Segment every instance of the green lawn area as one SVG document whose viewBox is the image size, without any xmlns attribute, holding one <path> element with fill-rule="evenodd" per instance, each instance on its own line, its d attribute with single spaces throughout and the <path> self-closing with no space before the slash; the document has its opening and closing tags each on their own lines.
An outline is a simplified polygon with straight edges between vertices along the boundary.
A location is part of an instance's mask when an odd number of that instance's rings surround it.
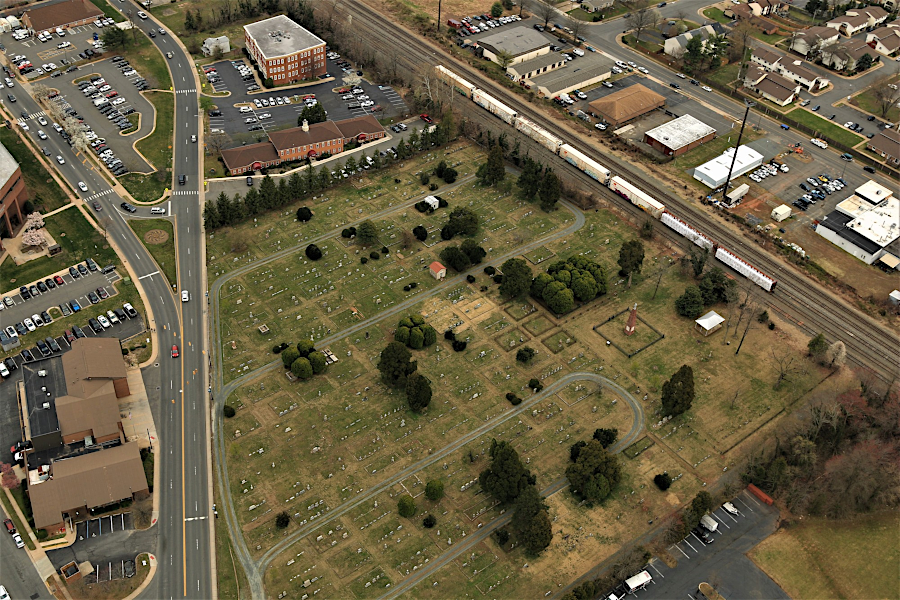
<svg viewBox="0 0 900 600">
<path fill-rule="evenodd" d="M 720 8 L 710 7 L 703 10 L 702 13 L 705 17 L 718 22 L 722 24 L 729 24 L 732 20 L 724 15 L 723 11 Z"/>
<path fill-rule="evenodd" d="M 16 512 L 14 511 L 11 503 L 5 493 L 0 493 L 0 500 L 3 503 L 5 511 L 12 520 L 16 528 L 29 550 L 34 550 L 35 546 L 31 538 L 27 533 L 30 528 L 27 524 L 23 523 Z M 15 496 L 16 490 L 10 490 Z"/>
<path fill-rule="evenodd" d="M 101 267 L 113 263 L 119 263 L 116 253 L 106 242 L 102 234 L 98 233 L 78 210 L 74 206 L 44 219 L 47 231 L 62 248 L 62 252 L 52 257 L 42 257 L 17 266 L 10 259 L 4 260 L 0 268 L 0 279 L 4 290 L 17 288 L 21 285 L 46 277 L 90 257 L 94 259 Z"/>
<path fill-rule="evenodd" d="M 637 42 L 635 38 L 632 34 L 624 35 L 624 40 L 627 45 L 634 47 L 639 47 L 644 49 L 648 51 L 656 53 L 662 50 L 662 46 L 658 44 L 653 43 L 644 41 Z"/>
<path fill-rule="evenodd" d="M 114 19 L 117 22 L 121 22 L 125 20 L 125 17 L 104 0 L 91 0 L 92 3 L 103 12 L 106 17 Z"/>
<path fill-rule="evenodd" d="M 782 529 L 764 541 L 750 553 L 751 558 L 793 598 L 897 598 L 897 574 L 900 569 L 900 538 L 897 534 L 900 518 L 897 512 L 885 512 L 878 514 L 861 516 L 853 520 L 839 521 L 824 519 L 812 519 L 794 523 L 790 528 Z"/>
<path fill-rule="evenodd" d="M 816 137 L 826 137 L 849 146 L 854 146 L 864 139 L 862 137 L 837 124 L 831 122 L 804 109 L 798 108 L 786 114 L 795 120 L 816 130 Z"/>
<path fill-rule="evenodd" d="M 580 8 L 569 11 L 567 14 L 573 18 L 588 22 L 594 22 L 594 17 L 599 17 L 598 21 L 605 21 L 626 13 L 628 11 L 627 6 L 623 3 L 617 3 L 607 9 L 594 13 L 590 13 Z"/>
<path fill-rule="evenodd" d="M 885 117 L 881 117 L 881 106 L 869 89 L 867 91 L 854 97 L 851 103 L 879 118 L 895 123 L 900 122 L 900 108 L 897 107 L 896 103 L 891 106 Z M 900 76 L 892 78 L 889 83 L 897 84 L 900 80 Z"/>
<path fill-rule="evenodd" d="M 737 139 L 738 131 L 736 127 L 732 134 L 726 133 L 676 158 L 672 163 L 679 172 L 702 164 L 715 157 L 720 155 L 728 148 L 734 146 Z M 747 127 L 744 132 L 742 143 L 743 144 L 753 141 L 759 137 L 758 133 Z"/>
<path fill-rule="evenodd" d="M 721 67 L 708 76 L 711 80 L 722 85 L 729 85 L 737 79 L 740 68 L 740 63 L 730 63 L 722 67 Z"/>
<path fill-rule="evenodd" d="M 129 173 L 119 179 L 133 197 L 140 202 L 153 202 L 159 200 L 165 189 L 171 185 L 171 174 L 168 170 L 172 164 L 172 140 L 174 123 L 174 96 L 166 92 L 149 92 L 144 95 L 156 108 L 156 126 L 151 134 L 136 143 L 136 149 L 157 169 L 155 173 L 147 174 Z"/>
<path fill-rule="evenodd" d="M 129 221 L 129 225 L 151 254 L 170 284 L 177 283 L 173 226 L 171 222 L 165 219 L 140 219 Z M 169 235 L 164 243 L 149 243 L 144 236 L 151 230 L 163 230 Z"/>
<path fill-rule="evenodd" d="M 61 207 L 68 203 L 68 199 L 62 188 L 49 175 L 33 153 L 21 140 L 15 132 L 7 128 L 0 128 L 0 142 L 6 148 L 19 164 L 27 187 L 29 200 L 40 210 L 45 213 Z"/>
<path fill-rule="evenodd" d="M 794 6 L 788 6 L 788 13 L 789 19 L 802 24 L 811 25 L 816 25 L 822 22 L 822 18 L 817 20 L 804 11 Z"/>
</svg>

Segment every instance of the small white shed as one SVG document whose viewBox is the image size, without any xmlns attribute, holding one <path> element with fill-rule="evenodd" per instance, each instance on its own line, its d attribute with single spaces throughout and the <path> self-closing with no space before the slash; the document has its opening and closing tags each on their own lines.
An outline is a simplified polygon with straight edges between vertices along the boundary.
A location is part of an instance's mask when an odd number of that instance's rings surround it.
<svg viewBox="0 0 900 600">
<path fill-rule="evenodd" d="M 439 199 L 432 195 L 430 195 L 424 198 L 424 202 L 433 210 L 439 209 Z"/>
<path fill-rule="evenodd" d="M 708 336 L 718 330 L 724 322 L 724 318 L 719 315 L 714 311 L 709 311 L 708 313 L 695 320 L 696 327 L 704 336 Z"/>
<path fill-rule="evenodd" d="M 791 207 L 783 204 L 772 210 L 771 215 L 772 219 L 778 222 L 784 221 L 790 217 L 792 213 Z"/>
</svg>

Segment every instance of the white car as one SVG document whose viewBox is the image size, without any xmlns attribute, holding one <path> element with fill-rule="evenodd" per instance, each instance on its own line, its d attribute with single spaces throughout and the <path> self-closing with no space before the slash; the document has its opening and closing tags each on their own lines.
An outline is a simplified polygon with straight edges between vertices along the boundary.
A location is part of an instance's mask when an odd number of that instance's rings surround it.
<svg viewBox="0 0 900 600">
<path fill-rule="evenodd" d="M 47 135 L 41 130 L 38 130 L 37 132 L 38 136 L 41 140 L 45 140 L 47 139 Z"/>
<path fill-rule="evenodd" d="M 712 88 L 708 86 L 702 86 L 701 90 L 702 89 L 707 92 L 712 92 Z"/>
<path fill-rule="evenodd" d="M 733 515 L 738 515 L 739 513 L 738 509 L 730 502 L 725 502 L 723 505 L 723 509 L 727 512 Z"/>
<path fill-rule="evenodd" d="M 111 327 L 111 324 L 107 318 L 103 315 L 98 315 L 97 318 L 103 328 L 106 329 Z"/>
<path fill-rule="evenodd" d="M 149 17 L 142 11 L 138 11 L 137 14 L 140 19 L 145 20 Z"/>
<path fill-rule="evenodd" d="M 56 162 L 57 160 L 58 164 L 63 165 L 65 164 L 65 160 L 61 155 L 57 155 L 56 158 Z"/>
<path fill-rule="evenodd" d="M 18 549 L 21 549 L 25 547 L 25 545 L 19 533 L 17 533 L 13 535 L 13 539 L 15 544 Z"/>
<path fill-rule="evenodd" d="M 119 105 L 127 101 L 124 97 L 120 97 L 111 101 L 111 104 L 115 105 Z"/>
<path fill-rule="evenodd" d="M 88 188 L 84 182 L 79 181 L 77 185 L 82 192 L 87 192 L 88 190 Z"/>
<path fill-rule="evenodd" d="M 71 43 L 67 41 L 63 42 L 57 45 L 58 50 L 59 49 L 63 49 L 71 46 Z"/>
<path fill-rule="evenodd" d="M 606 130 L 607 126 L 606 124 L 602 123 L 597 123 L 596 125 L 595 123 L 595 128 L 602 131 L 602 130 Z"/>
<path fill-rule="evenodd" d="M 189 296 L 189 292 L 186 290 L 182 290 L 181 293 L 181 298 L 182 302 L 188 302 L 190 298 Z"/>
<path fill-rule="evenodd" d="M 258 114 L 258 119 L 262 120 L 265 119 L 271 118 L 273 116 L 269 113 L 263 113 L 259 115 Z"/>
<path fill-rule="evenodd" d="M 43 116 L 39 116 L 38 119 L 37 119 L 40 125 L 45 126 L 49 123 L 47 121 Z"/>
<path fill-rule="evenodd" d="M 640 66 L 639 68 L 638 66 L 638 71 L 644 74 L 649 74 L 649 70 L 642 66 Z"/>
<path fill-rule="evenodd" d="M 23 130 L 28 131 L 30 130 L 30 128 L 26 122 L 25 124 L 24 120 L 20 125 Z"/>
<path fill-rule="evenodd" d="M 36 331 L 37 328 L 33 321 L 29 318 L 24 318 L 23 323 L 28 330 L 29 331 Z"/>
<path fill-rule="evenodd" d="M 262 107 L 262 103 L 260 99 L 254 99 L 253 101 L 257 109 Z"/>
</svg>

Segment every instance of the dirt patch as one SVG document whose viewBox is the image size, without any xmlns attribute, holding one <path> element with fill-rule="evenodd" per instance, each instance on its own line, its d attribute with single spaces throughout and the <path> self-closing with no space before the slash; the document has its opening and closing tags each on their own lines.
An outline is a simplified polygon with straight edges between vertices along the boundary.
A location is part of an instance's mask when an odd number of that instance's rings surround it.
<svg viewBox="0 0 900 600">
<path fill-rule="evenodd" d="M 144 236 L 145 243 L 153 245 L 158 245 L 166 243 L 169 239 L 169 235 L 166 231 L 159 229 L 152 229 L 147 232 Z"/>
<path fill-rule="evenodd" d="M 171 16 L 177 14 L 177 11 L 168 8 L 163 11 L 162 16 Z"/>
</svg>

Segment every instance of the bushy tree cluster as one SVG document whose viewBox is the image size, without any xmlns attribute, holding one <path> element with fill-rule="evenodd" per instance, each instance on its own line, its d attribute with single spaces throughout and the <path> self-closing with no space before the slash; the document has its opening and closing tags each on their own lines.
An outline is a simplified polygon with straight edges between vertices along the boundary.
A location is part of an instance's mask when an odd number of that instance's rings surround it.
<svg viewBox="0 0 900 600">
<path fill-rule="evenodd" d="M 566 470 L 566 475 L 570 482 L 574 493 L 591 503 L 600 502 L 609 496 L 612 490 L 621 478 L 621 468 L 617 456 L 608 452 L 599 440 L 591 439 L 577 450 L 571 449 L 570 458 L 574 456 L 574 461 Z"/>
<path fill-rule="evenodd" d="M 419 314 L 412 314 L 400 320 L 394 336 L 395 341 L 402 343 L 414 349 L 421 349 L 435 343 L 437 338 L 437 334 L 433 327 L 425 322 L 425 319 Z"/>
<path fill-rule="evenodd" d="M 504 262 L 501 266 L 501 270 L 503 277 L 500 283 L 499 291 L 504 298 L 516 298 L 524 294 L 528 291 L 532 281 L 532 272 L 525 260 L 517 258 L 512 258 Z M 489 275 L 494 275 L 494 270 L 492 266 L 485 269 L 485 273 Z M 488 269 L 492 270 L 488 274 Z"/>
<path fill-rule="evenodd" d="M 432 397 L 431 380 L 417 372 L 417 361 L 411 360 L 411 354 L 405 345 L 397 341 L 391 341 L 382 352 L 377 367 L 381 374 L 381 379 L 385 384 L 395 387 L 400 387 L 405 390 L 407 403 L 410 410 L 421 413 L 428 407 Z"/>
<path fill-rule="evenodd" d="M 312 342 L 308 340 L 302 340 L 294 346 L 290 346 L 282 350 L 280 354 L 285 368 L 290 370 L 297 377 L 302 380 L 306 380 L 310 378 L 315 374 L 319 374 L 325 371 L 327 367 L 327 362 L 324 354 L 316 350 Z"/>
<path fill-rule="evenodd" d="M 468 343 L 464 340 L 457 340 L 455 333 L 452 329 L 449 329 L 445 331 L 444 338 L 451 342 L 452 347 L 454 351 L 460 352 L 466 349 Z"/>
<path fill-rule="evenodd" d="M 668 416 L 677 416 L 685 412 L 691 408 L 692 402 L 695 396 L 693 371 L 691 367 L 687 365 L 682 365 L 676 373 L 667 381 L 663 384 L 662 391 L 662 405 L 663 415 Z"/>
<path fill-rule="evenodd" d="M 728 303 L 735 300 L 737 293 L 736 282 L 728 278 L 720 268 L 714 267 L 702 275 L 699 286 L 688 286 L 685 291 L 675 302 L 676 311 L 682 316 L 694 319 L 700 316 L 704 308 L 720 302 Z"/>
<path fill-rule="evenodd" d="M 452 239 L 456 234 L 471 236 L 477 233 L 479 225 L 479 217 L 475 212 L 467 208 L 460 207 L 455 209 L 450 213 L 448 221 L 441 230 L 441 238 L 445 240 Z"/>
<path fill-rule="evenodd" d="M 524 346 L 517 351 L 516 355 L 516 359 L 518 362 L 527 363 L 536 355 L 536 351 L 532 348 L 527 346 Z"/>
<path fill-rule="evenodd" d="M 517 185 L 523 197 L 531 202 L 537 195 L 540 201 L 541 208 L 546 211 L 553 210 L 561 197 L 561 185 L 557 175 L 550 168 L 546 168 L 540 163 L 530 157 L 526 156 L 523 162 L 522 171 L 517 181 Z"/>
<path fill-rule="evenodd" d="M 458 176 L 457 170 L 447 165 L 446 161 L 441 160 L 435 169 L 434 174 L 449 184 L 455 182 Z"/>
<path fill-rule="evenodd" d="M 532 281 L 530 292 L 533 297 L 543 300 L 549 309 L 558 314 L 563 314 L 572 310 L 575 306 L 575 301 L 587 302 L 607 292 L 606 275 L 604 270 L 600 265 L 580 256 L 575 256 L 568 259 L 559 261 L 550 266 L 546 273 L 541 273 Z"/>
<path fill-rule="evenodd" d="M 518 454 L 509 442 L 493 439 L 490 448 L 491 465 L 479 475 L 479 483 L 484 490 L 502 504 L 514 504 L 515 511 L 513 520 L 519 539 L 530 554 L 537 554 L 549 545 L 552 540 L 552 528 L 547 509 L 536 487 L 536 479 L 522 462 Z"/>
<path fill-rule="evenodd" d="M 506 176 L 504 161 L 502 144 L 496 143 L 490 148 L 487 160 L 479 166 L 476 172 L 476 176 L 480 183 L 485 186 L 492 186 L 502 181 Z"/>
<path fill-rule="evenodd" d="M 486 251 L 472 239 L 465 239 L 460 246 L 449 246 L 444 248 L 439 255 L 440 259 L 448 266 L 457 272 L 463 272 L 471 266 L 480 263 L 486 255 Z"/>
</svg>

